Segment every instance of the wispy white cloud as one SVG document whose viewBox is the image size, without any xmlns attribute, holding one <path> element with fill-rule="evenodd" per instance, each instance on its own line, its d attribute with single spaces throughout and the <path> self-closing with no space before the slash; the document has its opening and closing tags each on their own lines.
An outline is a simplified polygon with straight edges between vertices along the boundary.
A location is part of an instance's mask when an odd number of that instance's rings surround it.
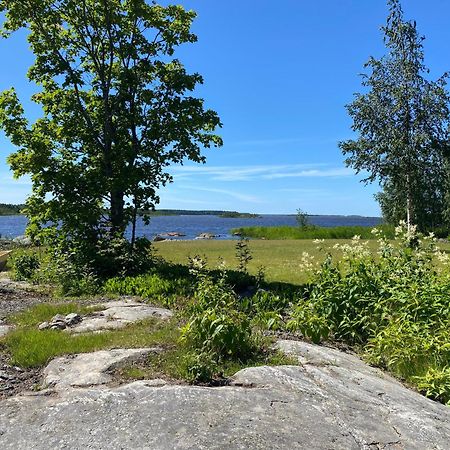
<svg viewBox="0 0 450 450">
<path fill-rule="evenodd" d="M 227 190 L 225 189 L 213 188 L 193 186 L 179 186 L 180 189 L 185 190 L 190 190 L 203 192 L 221 194 L 241 201 L 255 203 L 262 203 L 261 199 L 255 196 L 247 194 L 242 193 L 238 191 Z"/>
<path fill-rule="evenodd" d="M 329 167 L 325 164 L 296 164 L 292 165 L 264 165 L 242 166 L 176 166 L 172 168 L 172 173 L 175 179 L 191 179 L 194 177 L 206 177 L 215 181 L 229 181 L 227 182 L 242 181 L 267 180 L 288 178 L 315 177 L 344 177 L 352 175 L 354 173 L 351 169 L 339 167 Z"/>
<path fill-rule="evenodd" d="M 288 171 L 275 173 L 271 173 L 263 176 L 263 178 L 267 179 L 288 178 L 316 177 L 322 178 L 323 177 L 344 177 L 349 176 L 354 174 L 354 170 L 347 168 L 333 168 L 329 169 L 319 170 L 315 169 L 295 171 Z"/>
<path fill-rule="evenodd" d="M 278 188 L 280 189 L 275 189 L 275 192 L 286 193 L 300 194 L 307 195 L 329 195 L 330 191 L 322 189 L 299 188 Z"/>
</svg>

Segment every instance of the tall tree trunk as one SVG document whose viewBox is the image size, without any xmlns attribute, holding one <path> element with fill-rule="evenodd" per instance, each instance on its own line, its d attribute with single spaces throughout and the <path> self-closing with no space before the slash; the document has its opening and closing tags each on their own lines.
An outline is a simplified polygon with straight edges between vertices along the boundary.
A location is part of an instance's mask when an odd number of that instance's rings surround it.
<svg viewBox="0 0 450 450">
<path fill-rule="evenodd" d="M 123 237 L 125 230 L 124 204 L 124 193 L 119 191 L 115 191 L 113 190 L 110 194 L 110 206 L 111 230 L 112 234 L 118 234 Z"/>
</svg>

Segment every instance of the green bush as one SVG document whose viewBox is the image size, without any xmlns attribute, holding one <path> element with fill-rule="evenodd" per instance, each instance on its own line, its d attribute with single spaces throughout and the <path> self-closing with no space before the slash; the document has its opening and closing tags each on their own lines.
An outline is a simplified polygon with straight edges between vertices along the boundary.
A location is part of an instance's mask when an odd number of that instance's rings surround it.
<svg viewBox="0 0 450 450">
<path fill-rule="evenodd" d="M 187 354 L 183 362 L 186 372 L 188 380 L 195 383 L 206 383 L 213 379 L 218 370 L 217 360 L 211 352 L 192 352 Z"/>
<path fill-rule="evenodd" d="M 197 373 L 199 363 L 209 359 L 204 355 L 211 355 L 216 365 L 225 360 L 246 361 L 257 349 L 256 342 L 252 333 L 250 321 L 247 315 L 240 311 L 237 297 L 230 286 L 226 284 L 225 272 L 219 280 L 212 279 L 205 271 L 204 264 L 201 259 L 193 260 L 194 271 L 198 279 L 197 287 L 191 304 L 188 309 L 189 318 L 185 326 L 181 330 L 181 340 L 194 354 L 199 355 L 195 362 Z M 213 366 L 210 362 L 205 366 L 205 370 Z"/>
<path fill-rule="evenodd" d="M 39 256 L 35 253 L 24 251 L 14 253 L 10 260 L 13 278 L 18 281 L 27 281 L 32 280 L 35 276 L 40 266 L 40 261 Z"/>
<path fill-rule="evenodd" d="M 330 338 L 337 339 L 361 347 L 370 362 L 387 369 L 397 376 L 417 385 L 421 391 L 434 398 L 445 401 L 450 399 L 450 386 L 447 375 L 450 364 L 450 277 L 447 267 L 447 256 L 439 251 L 433 238 L 416 235 L 413 230 L 408 231 L 402 227 L 398 227 L 396 244 L 379 236 L 379 247 L 377 256 L 368 251 L 367 244 L 355 238 L 353 243 L 340 246 L 344 255 L 342 261 L 335 262 L 329 255 L 314 276 L 306 299 L 302 299 L 293 307 L 288 327 L 293 330 L 298 330 L 315 342 Z M 436 264 L 438 258 L 441 264 Z"/>
<path fill-rule="evenodd" d="M 47 281 L 56 285 L 57 294 L 63 296 L 69 296 L 94 295 L 100 292 L 101 284 L 98 277 L 92 269 L 87 265 L 79 263 L 73 255 L 62 252 L 58 252 L 58 254 L 50 253 L 46 256 L 46 263 L 42 268 L 39 274 L 41 281 Z"/>
</svg>

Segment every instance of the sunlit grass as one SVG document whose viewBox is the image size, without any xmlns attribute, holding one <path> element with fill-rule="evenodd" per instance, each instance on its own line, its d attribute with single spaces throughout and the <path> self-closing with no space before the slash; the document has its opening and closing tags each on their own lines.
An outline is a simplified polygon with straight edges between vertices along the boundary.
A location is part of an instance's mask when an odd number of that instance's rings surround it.
<svg viewBox="0 0 450 450">
<path fill-rule="evenodd" d="M 253 259 L 248 263 L 249 273 L 256 274 L 259 267 L 264 267 L 268 282 L 276 281 L 297 284 L 303 284 L 309 280 L 310 274 L 303 269 L 302 262 L 302 253 L 306 252 L 313 256 L 316 262 L 323 261 L 328 253 L 340 259 L 343 252 L 333 247 L 337 244 L 348 244 L 351 240 L 337 239 L 328 239 L 318 245 L 312 240 L 249 240 L 249 246 Z M 197 255 L 206 256 L 209 268 L 217 268 L 222 258 L 230 269 L 236 269 L 238 264 L 235 255 L 235 249 L 236 241 L 225 240 L 209 241 L 194 240 L 196 241 L 167 241 L 155 243 L 154 247 L 159 255 L 168 261 L 181 264 L 188 264 L 188 258 Z M 374 240 L 370 240 L 368 246 L 374 253 L 378 249 L 378 243 Z M 441 250 L 450 251 L 450 243 L 440 243 Z"/>
<path fill-rule="evenodd" d="M 376 239 L 372 232 L 372 228 L 363 226 L 348 226 L 326 227 L 309 226 L 305 227 L 293 226 L 255 226 L 251 227 L 243 227 L 230 230 L 245 237 L 271 240 L 288 239 L 350 239 L 357 234 L 363 239 Z M 394 238 L 394 227 L 389 225 L 380 225 L 376 227 L 388 238 Z"/>
<path fill-rule="evenodd" d="M 155 319 L 151 319 L 127 326 L 121 330 L 107 331 L 100 333 L 72 334 L 57 330 L 39 330 L 35 327 L 21 327 L 4 337 L 0 342 L 10 355 L 12 364 L 25 368 L 43 366 L 53 358 L 62 355 L 91 352 L 99 350 L 117 348 L 138 348 L 158 345 L 162 346 L 175 345 L 178 339 L 179 333 L 177 325 L 172 321 L 163 321 Z"/>
<path fill-rule="evenodd" d="M 20 326 L 34 326 L 46 321 L 50 321 L 56 314 L 66 315 L 72 313 L 76 313 L 82 315 L 86 315 L 102 308 L 100 307 L 86 306 L 82 306 L 74 302 L 68 303 L 44 303 L 38 304 L 26 310 L 16 314 L 10 317 L 10 321 L 14 324 Z"/>
</svg>

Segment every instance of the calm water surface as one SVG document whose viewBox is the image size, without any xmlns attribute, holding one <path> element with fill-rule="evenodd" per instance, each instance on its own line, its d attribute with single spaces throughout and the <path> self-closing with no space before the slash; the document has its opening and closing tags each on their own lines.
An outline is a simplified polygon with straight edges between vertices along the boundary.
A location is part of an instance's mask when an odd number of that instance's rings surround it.
<svg viewBox="0 0 450 450">
<path fill-rule="evenodd" d="M 219 236 L 218 239 L 231 239 L 230 229 L 246 226 L 263 226 L 296 225 L 296 217 L 292 215 L 264 215 L 258 218 L 245 219 L 239 218 L 223 218 L 212 215 L 182 215 L 178 216 L 157 216 L 152 218 L 149 225 L 145 225 L 141 219 L 137 223 L 137 236 L 152 238 L 156 235 L 171 232 L 178 232 L 186 235 L 181 239 L 193 239 L 201 233 L 208 232 Z M 309 219 L 312 224 L 325 227 L 344 226 L 367 226 L 371 227 L 380 224 L 382 219 L 375 217 L 345 216 L 311 216 Z M 24 216 L 0 216 L 0 235 L 4 237 L 16 237 L 24 234 L 27 220 Z M 128 236 L 132 233 L 129 228 Z"/>
</svg>

